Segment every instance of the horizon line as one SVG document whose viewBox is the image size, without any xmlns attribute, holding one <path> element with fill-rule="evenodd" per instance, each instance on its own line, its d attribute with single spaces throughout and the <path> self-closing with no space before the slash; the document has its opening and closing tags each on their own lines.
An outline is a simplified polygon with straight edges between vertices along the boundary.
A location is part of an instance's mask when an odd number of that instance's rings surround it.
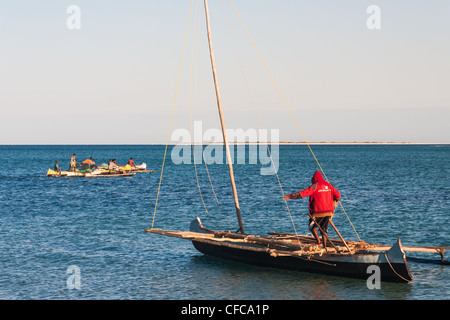
<svg viewBox="0 0 450 320">
<path fill-rule="evenodd" d="M 270 141 L 264 142 L 240 142 L 230 141 L 229 144 L 232 145 L 270 145 L 274 144 L 283 145 L 348 145 L 450 145 L 450 142 L 377 142 L 373 141 L 361 142 L 353 141 L 355 142 L 328 142 L 324 141 L 314 142 L 292 142 L 288 141 L 276 142 L 275 143 Z M 67 143 L 69 144 L 52 143 L 32 144 L 21 143 L 17 144 L 0 144 L 0 146 L 54 146 L 77 145 L 89 145 L 93 146 L 98 145 L 98 146 L 103 145 L 124 145 L 122 146 L 131 145 L 166 145 L 166 143 L 96 143 L 92 144 L 82 143 Z M 171 143 L 167 144 L 168 145 L 212 145 L 216 144 L 218 145 L 222 145 L 225 143 L 216 141 L 210 142 L 205 141 L 200 143 L 199 142 L 189 143 Z"/>
</svg>

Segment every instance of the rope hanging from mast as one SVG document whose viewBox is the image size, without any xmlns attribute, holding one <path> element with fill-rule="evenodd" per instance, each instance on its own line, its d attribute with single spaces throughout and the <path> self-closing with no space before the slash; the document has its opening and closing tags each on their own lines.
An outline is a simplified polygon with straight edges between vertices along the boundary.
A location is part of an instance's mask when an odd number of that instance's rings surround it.
<svg viewBox="0 0 450 320">
<path fill-rule="evenodd" d="M 211 63 L 212 70 L 215 87 L 216 97 L 223 137 L 228 165 L 231 184 L 232 186 L 233 196 L 235 204 L 236 213 L 239 225 L 240 232 L 243 234 L 245 233 L 242 221 L 240 208 L 237 191 L 235 183 L 233 168 L 226 132 L 226 128 L 222 111 L 220 95 L 214 57 L 209 19 L 209 16 L 207 0 L 204 0 L 204 3 L 206 19 L 207 31 Z"/>
<path fill-rule="evenodd" d="M 220 229 L 215 220 L 209 213 L 201 189 L 198 172 L 197 165 L 195 148 L 195 144 L 192 126 L 193 120 L 192 110 L 194 106 L 196 110 L 197 119 L 199 119 L 198 103 L 197 80 L 197 73 L 193 70 L 197 69 L 199 34 L 199 21 L 197 20 L 200 16 L 198 11 L 199 7 L 196 2 L 194 21 L 192 44 L 191 71 L 191 75 L 189 95 L 190 123 L 191 146 L 191 150 L 193 157 L 194 169 L 197 187 L 200 195 L 200 198 L 206 213 L 216 228 Z M 201 156 L 204 163 L 209 182 L 211 188 L 219 208 L 222 209 L 213 185 L 206 160 L 204 160 L 204 154 L 203 141 L 201 141 Z M 224 215 L 227 220 L 231 224 L 227 215 Z"/>
<path fill-rule="evenodd" d="M 191 18 L 191 14 L 193 5 L 193 0 L 191 2 L 188 21 L 186 30 L 185 35 L 181 58 L 177 81 L 175 91 L 172 107 L 171 115 L 168 132 L 166 142 L 164 154 L 162 167 L 159 181 L 153 216 L 151 228 L 152 230 L 154 225 L 157 207 L 162 180 L 164 169 L 167 151 L 173 119 L 174 111 L 178 90 L 180 79 L 181 72 L 183 63 L 186 44 L 188 33 Z"/>
<path fill-rule="evenodd" d="M 293 120 L 307 146 L 315 160 L 320 170 L 328 183 L 329 181 L 321 165 L 311 147 L 292 112 L 287 102 L 281 92 L 272 75 L 269 70 L 260 53 L 255 44 L 246 27 L 236 9 L 232 1 L 233 0 L 229 0 L 231 5 L 246 33 L 254 48 L 262 63 L 264 67 L 275 87 L 285 106 Z M 359 240 L 361 240 L 357 232 L 345 210 L 340 200 L 339 202 L 340 206 L 345 214 L 353 229 Z"/>
<path fill-rule="evenodd" d="M 244 234 L 244 230 L 241 218 L 238 198 L 235 184 L 231 158 L 229 150 L 228 142 L 226 138 L 226 131 L 221 108 L 220 94 L 218 88 L 217 77 L 215 69 L 214 54 L 213 55 L 207 0 L 204 1 L 208 39 L 214 80 L 216 91 L 216 95 L 219 112 L 229 168 L 235 202 L 236 211 L 238 219 L 240 231 Z M 255 44 L 231 0 L 229 0 L 232 7 L 239 20 L 252 44 L 264 67 L 275 87 L 285 106 L 288 111 L 307 146 L 327 182 L 329 181 L 321 165 L 313 151 L 309 143 L 299 125 L 281 91 L 275 81 Z M 184 41 L 181 59 L 176 86 L 173 102 L 169 127 L 164 154 L 163 162 L 159 181 L 153 216 L 151 229 L 153 229 L 156 213 L 162 180 L 167 151 L 177 95 L 187 39 L 193 5 L 193 0 L 191 2 L 188 21 Z M 345 210 L 341 202 L 339 201 L 340 206 L 346 216 L 359 240 L 361 240 L 357 232 Z M 211 186 L 217 201 L 219 203 L 210 178 L 208 169 L 206 168 Z M 275 171 L 281 191 L 284 194 L 281 182 L 277 173 L 275 169 Z M 295 225 L 292 218 L 289 207 L 286 201 L 285 202 L 295 230 Z M 197 169 L 195 168 L 197 183 L 201 194 L 197 173 Z M 272 165 L 273 163 L 272 157 L 270 153 L 269 147 L 267 147 Z M 207 213 L 208 211 L 201 195 L 202 199 L 203 204 Z M 257 118 L 260 128 L 261 124 L 257 113 Z M 202 157 L 203 155 L 203 144 L 202 146 Z"/>
<path fill-rule="evenodd" d="M 246 87 L 250 97 L 250 103 L 255 113 L 257 122 L 260 129 L 263 129 L 263 125 L 257 110 L 253 95 L 251 91 L 245 71 L 239 53 L 234 36 L 233 35 L 227 16 L 224 9 L 222 5 L 222 1 L 219 1 L 220 5 L 230 34 L 235 51 L 237 59 L 239 62 L 240 67 Z M 270 162 L 273 167 L 277 180 L 282 195 L 284 195 L 284 191 L 278 174 L 278 170 L 276 170 L 269 145 L 267 145 L 267 153 L 269 154 Z M 290 219 L 294 230 L 295 235 L 298 236 L 296 228 L 293 217 L 291 213 L 290 208 L 287 201 L 284 200 L 288 213 Z"/>
</svg>

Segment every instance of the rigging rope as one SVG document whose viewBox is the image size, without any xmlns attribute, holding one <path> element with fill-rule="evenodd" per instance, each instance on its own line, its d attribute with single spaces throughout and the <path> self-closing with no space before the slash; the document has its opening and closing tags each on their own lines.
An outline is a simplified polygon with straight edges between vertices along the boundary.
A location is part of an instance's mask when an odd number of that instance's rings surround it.
<svg viewBox="0 0 450 320">
<path fill-rule="evenodd" d="M 171 128 L 173 120 L 174 110 L 179 84 L 180 78 L 183 62 L 186 44 L 187 37 L 190 23 L 193 4 L 193 0 L 191 2 L 188 21 L 185 35 L 180 64 L 177 81 L 175 91 L 172 107 L 171 115 L 168 132 L 166 142 L 164 154 L 162 167 L 159 181 L 156 199 L 151 228 L 152 230 L 154 225 L 157 207 L 159 196 L 162 179 L 164 170 L 165 163 Z"/>
<path fill-rule="evenodd" d="M 198 101 L 197 82 L 197 72 L 193 72 L 198 70 L 198 63 L 197 65 L 198 55 L 199 33 L 200 28 L 198 26 L 196 32 L 196 24 L 199 25 L 199 21 L 194 21 L 193 42 L 192 50 L 191 67 L 190 97 L 190 123 L 191 145 L 194 163 L 194 168 L 197 186 L 203 206 L 208 216 L 212 222 L 216 227 L 220 229 L 215 221 L 215 219 L 210 215 L 205 203 L 199 180 L 196 160 L 194 146 L 196 142 L 193 141 L 192 122 L 192 100 L 194 100 L 195 107 L 196 111 L 197 119 L 199 119 Z M 209 181 L 210 186 L 220 210 L 230 224 L 232 224 L 228 216 L 223 211 L 213 185 L 206 160 L 205 159 L 203 143 L 203 138 L 201 141 L 202 161 L 204 161 L 205 167 Z M 192 85 L 194 83 L 195 90 L 193 90 Z M 196 13 L 199 19 L 198 9 Z M 194 99 L 192 99 L 192 95 L 194 95 Z"/>
<path fill-rule="evenodd" d="M 205 164 L 205 168 L 207 173 L 211 188 L 217 203 L 221 208 L 220 203 L 214 188 L 213 185 L 210 175 L 207 163 L 204 157 L 203 136 L 202 138 L 201 144 L 202 148 L 202 160 L 203 160 Z M 197 83 L 198 85 L 197 72 L 195 75 L 195 82 L 194 80 L 195 88 L 195 107 L 196 111 L 197 119 L 199 119 L 198 96 L 197 91 L 198 93 L 198 88 Z M 200 28 L 197 28 L 197 39 L 195 57 L 195 62 L 196 68 L 194 69 L 198 70 L 198 66 L 197 62 L 198 60 L 199 38 L 199 32 Z M 200 17 L 200 15 L 198 15 L 198 20 Z M 193 57 L 194 55 L 194 48 L 193 50 Z"/>
<path fill-rule="evenodd" d="M 262 63 L 284 104 L 302 136 L 307 146 L 315 160 L 326 181 L 329 181 L 322 167 L 305 136 L 285 99 L 263 59 L 235 7 L 232 0 L 229 1 L 232 7 L 244 29 Z M 176 86 L 173 102 L 168 132 L 166 142 L 161 172 L 158 187 L 153 216 L 151 229 L 153 229 L 162 180 L 167 152 L 171 128 L 173 120 L 174 110 L 179 84 L 182 67 L 183 63 L 187 37 L 190 23 L 193 4 L 193 0 L 191 2 L 188 21 L 184 41 L 180 64 Z M 357 232 L 345 210 L 340 200 L 339 203 L 343 211 L 351 225 L 359 240 L 361 240 Z M 195 167 L 196 177 L 199 190 L 206 212 L 208 212 L 201 193 L 198 179 L 196 165 Z M 206 167 L 211 186 L 219 206 L 220 205 L 213 187 L 207 167 Z M 277 172 L 274 168 L 280 188 L 284 195 L 284 192 Z M 286 200 L 285 201 L 295 231 L 295 227 L 289 207 Z M 256 113 L 259 125 L 262 127 L 259 117 L 253 103 L 253 107 Z M 273 166 L 273 160 L 268 145 L 267 148 L 271 161 Z M 202 145 L 202 157 L 204 157 L 203 143 Z M 195 163 L 195 154 L 194 156 L 194 165 Z M 247 80 L 245 80 L 248 88 Z"/>
<path fill-rule="evenodd" d="M 199 181 L 198 172 L 196 164 L 195 149 L 195 144 L 192 126 L 193 121 L 192 118 L 192 99 L 193 91 L 192 84 L 197 82 L 192 79 L 198 80 L 196 78 L 196 73 L 194 76 L 194 64 L 196 67 L 198 54 L 198 30 L 197 33 L 197 48 L 195 46 L 195 40 L 197 22 L 194 17 L 193 38 L 192 52 L 191 63 L 191 76 L 189 96 L 190 125 L 191 145 L 191 150 L 193 158 L 196 181 L 201 200 L 204 208 L 208 216 L 214 225 L 219 228 L 215 221 L 211 216 L 206 206 Z M 194 95 L 195 105 L 197 113 L 197 119 L 198 117 L 198 97 L 196 89 Z M 206 168 L 210 181 L 211 187 L 218 203 L 219 203 L 212 184 L 207 167 L 206 160 L 205 163 Z M 204 157 L 203 148 L 203 142 L 202 145 L 202 161 Z M 198 15 L 198 9 L 196 13 Z M 194 52 L 196 48 L 197 52 Z"/>
<path fill-rule="evenodd" d="M 275 87 L 285 106 L 297 127 L 316 162 L 327 182 L 329 181 L 323 169 L 306 138 L 291 110 L 274 79 L 262 57 L 247 29 L 236 9 L 232 1 L 233 0 L 229 0 L 230 3 L 240 22 L 244 29 L 254 48 Z M 357 232 L 345 210 L 340 200 L 339 203 L 343 211 L 351 225 L 360 242 L 361 240 Z"/>
<path fill-rule="evenodd" d="M 194 148 L 194 140 L 192 126 L 192 84 L 194 57 L 195 41 L 193 40 L 192 52 L 191 63 L 191 79 L 190 83 L 189 100 L 190 122 L 191 147 L 193 157 L 195 173 L 196 180 L 198 189 L 203 206 L 209 217 L 209 213 L 206 206 L 206 205 L 204 201 L 199 182 L 196 163 Z M 193 37 L 195 36 L 196 22 L 195 17 L 194 19 L 193 33 Z M 196 15 L 198 12 L 197 10 Z"/>
<path fill-rule="evenodd" d="M 259 116 L 251 90 L 248 81 L 239 53 L 229 22 L 221 1 L 220 0 L 220 5 L 222 9 L 229 32 L 232 40 L 235 51 L 246 86 L 248 92 L 250 97 L 250 101 L 256 116 L 257 121 L 261 130 L 263 127 L 262 122 Z M 284 195 L 284 191 L 277 171 L 274 164 L 270 149 L 267 143 L 267 151 L 269 155 L 271 163 L 273 167 L 282 195 Z M 298 236 L 294 221 L 287 201 L 284 200 L 291 222 L 296 236 Z"/>
<path fill-rule="evenodd" d="M 387 252 L 386 250 L 384 253 L 384 255 L 392 271 L 399 277 L 406 282 L 409 282 L 409 280 L 405 278 L 398 273 L 397 272 L 392 265 L 388 257 Z"/>
</svg>

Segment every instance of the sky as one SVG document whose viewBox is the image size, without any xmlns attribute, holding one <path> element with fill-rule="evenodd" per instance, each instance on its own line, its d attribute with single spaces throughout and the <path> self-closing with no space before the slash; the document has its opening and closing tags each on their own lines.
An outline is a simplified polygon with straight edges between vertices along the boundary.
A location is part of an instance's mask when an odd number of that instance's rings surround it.
<svg viewBox="0 0 450 320">
<path fill-rule="evenodd" d="M 264 62 L 259 57 L 228 0 L 209 0 L 214 51 L 225 120 L 228 129 L 277 129 L 281 141 L 336 142 L 383 142 L 450 143 L 450 2 L 446 0 L 398 0 L 394 1 L 334 0 L 303 1 L 297 0 L 237 0 L 233 2 Z M 178 129 L 189 129 L 194 120 L 201 120 L 203 130 L 220 127 L 216 104 L 206 32 L 203 1 L 191 0 L 137 0 L 129 1 L 83 0 L 23 1 L 5 0 L 0 2 L 0 144 L 165 144 L 168 134 Z M 67 9 L 74 4 L 79 10 L 79 17 Z M 367 9 L 372 5 L 378 6 L 378 15 Z M 186 42 L 182 61 L 185 34 Z"/>
</svg>

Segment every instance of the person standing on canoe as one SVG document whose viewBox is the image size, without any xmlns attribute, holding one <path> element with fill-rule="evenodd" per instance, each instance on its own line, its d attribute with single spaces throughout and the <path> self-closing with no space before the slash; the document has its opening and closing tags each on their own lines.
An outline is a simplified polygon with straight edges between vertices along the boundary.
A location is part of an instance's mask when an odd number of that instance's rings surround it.
<svg viewBox="0 0 450 320">
<path fill-rule="evenodd" d="M 76 154 L 73 154 L 70 159 L 70 166 L 69 171 L 76 171 L 76 158 L 75 160 Z"/>
<path fill-rule="evenodd" d="M 310 217 L 309 222 L 309 228 L 316 240 L 318 244 L 326 248 L 327 229 L 336 207 L 341 196 L 340 195 L 339 191 L 323 179 L 322 174 L 318 171 L 316 171 L 311 181 L 312 185 L 306 189 L 295 193 L 283 196 L 283 199 L 301 199 L 309 196 L 309 209 L 310 215 L 314 218 L 315 222 Z M 320 225 L 322 236 L 322 244 L 320 240 L 317 229 L 317 225 Z"/>
</svg>

